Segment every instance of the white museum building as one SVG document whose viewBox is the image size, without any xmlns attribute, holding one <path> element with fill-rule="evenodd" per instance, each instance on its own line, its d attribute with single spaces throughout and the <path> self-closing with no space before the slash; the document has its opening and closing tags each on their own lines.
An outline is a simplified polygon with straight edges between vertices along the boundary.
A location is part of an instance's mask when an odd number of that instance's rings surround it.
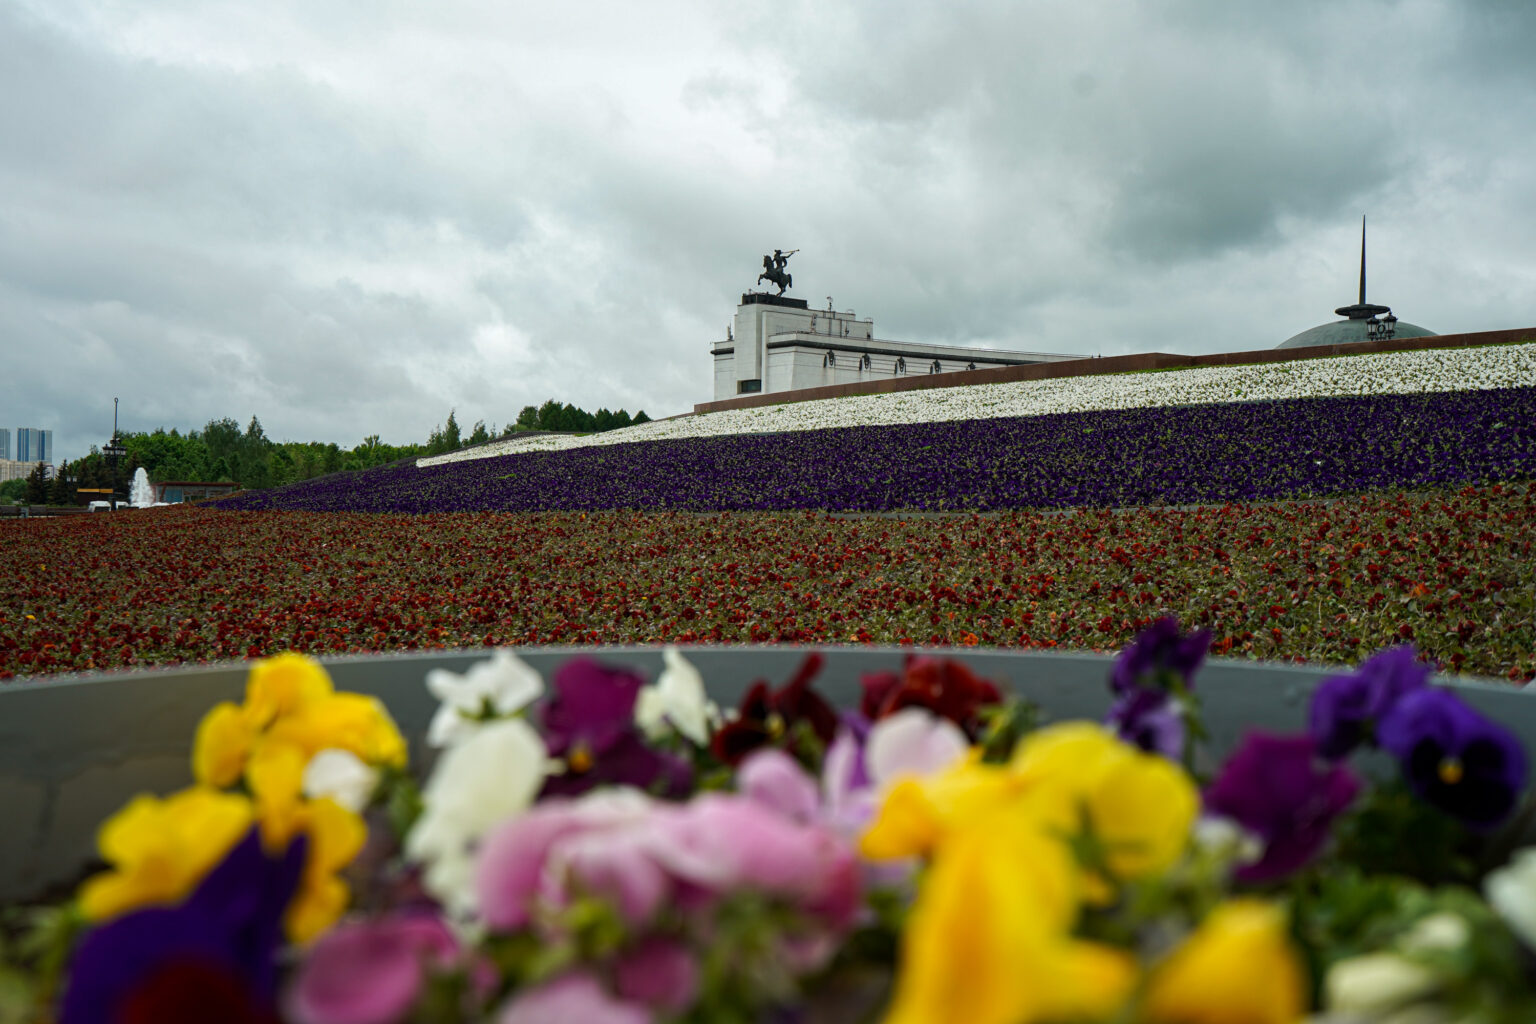
<svg viewBox="0 0 1536 1024">
<path fill-rule="evenodd" d="M 875 338 L 872 319 L 857 319 L 853 311 L 833 311 L 830 299 L 826 310 L 811 310 L 806 300 L 765 293 L 744 293 L 726 337 L 712 346 L 715 401 L 751 393 L 772 393 L 918 374 L 932 374 L 1078 359 L 1082 356 L 916 343 Z"/>
</svg>

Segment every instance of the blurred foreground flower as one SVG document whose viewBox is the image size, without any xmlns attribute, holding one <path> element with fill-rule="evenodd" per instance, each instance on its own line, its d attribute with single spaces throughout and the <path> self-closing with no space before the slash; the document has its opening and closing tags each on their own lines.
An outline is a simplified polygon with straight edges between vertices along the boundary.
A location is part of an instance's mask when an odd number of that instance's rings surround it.
<svg viewBox="0 0 1536 1024">
<path fill-rule="evenodd" d="M 306 838 L 298 839 L 274 857 L 265 853 L 259 834 L 253 828 L 183 902 L 173 907 L 153 907 L 130 913 L 89 932 L 75 953 L 59 1019 L 61 1024 L 101 1024 L 105 1022 L 155 1022 L 159 1024 L 200 1021 L 276 1022 L 275 996 L 283 917 L 299 883 L 305 858 Z"/>
<path fill-rule="evenodd" d="M 1110 685 L 1116 699 L 1105 721 L 1118 737 L 1142 750 L 1190 765 L 1193 754 L 1192 741 L 1204 736 L 1194 692 L 1194 676 L 1203 663 L 1212 640 L 1208 630 L 1182 634 L 1177 619 L 1164 616 L 1147 628 L 1118 656 L 1110 675 Z"/>
<path fill-rule="evenodd" d="M 1243 882 L 1265 882 L 1284 877 L 1314 859 L 1329 837 L 1333 821 L 1350 805 L 1362 786 L 1346 767 L 1325 764 L 1317 756 L 1314 742 L 1309 735 L 1283 736 L 1253 731 L 1246 734 L 1239 749 L 1231 755 L 1204 796 L 1207 811 L 1232 820 L 1264 842 L 1263 854 L 1257 861 L 1239 866 L 1235 876 Z"/>
<path fill-rule="evenodd" d="M 1329 677 L 1319 684 L 1309 707 L 1309 728 L 1321 756 L 1336 760 L 1344 757 L 1360 745 L 1374 742 L 1380 722 L 1402 696 L 1426 686 L 1430 667 L 1418 661 L 1413 645 L 1402 645 L 1376 653 L 1364 662 L 1351 674 Z"/>
<path fill-rule="evenodd" d="M 246 797 L 196 785 L 163 800 L 146 794 L 138 797 L 100 826 L 98 843 L 101 855 L 113 868 L 90 879 L 80 889 L 79 904 L 88 919 L 103 920 L 142 906 L 174 903 L 191 891 L 249 830 L 255 818 L 251 803 Z"/>
<path fill-rule="evenodd" d="M 406 743 L 380 701 L 361 694 L 334 691 L 329 675 L 317 661 L 298 654 L 284 653 L 251 665 L 244 704 L 220 703 L 199 724 L 193 748 L 193 771 L 199 783 L 226 788 L 275 759 L 297 758 L 300 770 L 318 752 L 332 748 L 349 751 L 369 766 L 403 768 L 406 761 Z"/>
<path fill-rule="evenodd" d="M 819 747 L 818 756 L 834 740 L 838 724 L 838 716 L 831 706 L 810 685 L 825 661 L 818 651 L 807 655 L 789 681 L 778 689 L 772 689 L 762 680 L 755 681 L 743 697 L 736 716 L 715 733 L 711 750 L 719 760 L 733 767 L 754 750 L 767 745 L 785 746 L 795 750 L 803 744 L 797 730 L 804 729 Z"/>
<path fill-rule="evenodd" d="M 635 722 L 649 738 L 660 739 L 670 730 L 674 730 L 697 747 L 707 748 L 713 731 L 721 723 L 720 709 L 706 697 L 703 680 L 696 668 L 684 658 L 678 648 L 669 646 L 663 650 L 664 669 L 655 683 L 640 690 L 635 706 Z"/>
<path fill-rule="evenodd" d="M 535 702 L 544 692 L 543 680 L 538 673 L 506 648 L 496 649 L 489 660 L 478 662 L 462 675 L 439 669 L 430 670 L 426 677 L 426 687 L 441 703 L 428 728 L 427 743 L 435 747 L 449 746 L 468 738 L 486 721 L 513 715 Z"/>
<path fill-rule="evenodd" d="M 529 723 L 516 717 L 487 724 L 467 739 L 445 750 L 422 792 L 422 812 L 406 838 L 405 851 L 411 860 L 426 865 L 423 881 L 427 889 L 457 918 L 472 914 L 476 905 L 473 878 L 475 848 L 485 833 L 528 809 L 546 778 L 545 744 Z"/>
<path fill-rule="evenodd" d="M 460 945 L 444 924 L 430 913 L 398 913 L 379 919 L 346 923 L 330 931 L 309 951 L 284 1000 L 286 1012 L 293 1024 L 390 1024 L 407 1019 L 425 984 L 428 971 L 450 967 L 460 956 Z"/>
<path fill-rule="evenodd" d="M 1536 847 L 1527 847 L 1517 852 L 1509 864 L 1490 873 L 1484 883 L 1484 889 L 1488 902 L 1531 951 L 1536 952 Z"/>
<path fill-rule="evenodd" d="M 862 697 L 860 710 L 870 722 L 876 722 L 909 707 L 922 708 L 955 724 L 973 741 L 979 737 L 982 708 L 1001 703 L 1001 693 L 995 683 L 977 676 L 963 663 L 954 659 L 908 654 L 901 671 L 865 674 L 861 679 Z"/>
<path fill-rule="evenodd" d="M 562 762 L 564 770 L 550 776 L 543 787 L 546 795 L 575 796 L 604 784 L 629 785 L 679 796 L 687 790 L 691 774 L 689 764 L 674 755 L 648 747 L 636 722 L 635 704 L 645 683 L 642 677 L 627 669 L 606 666 L 590 658 L 578 657 L 562 665 L 553 678 L 553 693 L 541 712 L 548 753 Z"/>
<path fill-rule="evenodd" d="M 1475 828 L 1488 829 L 1501 824 L 1514 809 L 1526 784 L 1527 757 L 1515 734 L 1470 709 L 1455 693 L 1439 688 L 1422 688 L 1400 698 L 1379 726 L 1380 745 L 1396 757 L 1411 788 L 1424 800 Z"/>
<path fill-rule="evenodd" d="M 1303 965 L 1288 935 L 1285 914 L 1279 907 L 1256 900 L 1234 900 L 1216 907 L 1201 925 L 1151 976 L 1144 1002 L 1144 1019 L 1151 1024 L 1299 1024 L 1308 1002 L 1308 984 Z"/>
</svg>

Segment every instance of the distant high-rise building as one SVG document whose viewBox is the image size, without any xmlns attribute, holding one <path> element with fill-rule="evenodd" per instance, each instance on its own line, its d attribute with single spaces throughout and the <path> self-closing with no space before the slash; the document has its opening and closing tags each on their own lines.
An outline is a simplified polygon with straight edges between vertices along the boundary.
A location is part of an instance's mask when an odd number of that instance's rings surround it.
<svg viewBox="0 0 1536 1024">
<path fill-rule="evenodd" d="M 16 450 L 17 461 L 28 462 L 51 462 L 53 454 L 52 449 L 52 431 L 35 428 L 17 428 Z"/>
<path fill-rule="evenodd" d="M 10 448 L 10 429 L 0 428 L 0 461 L 9 461 L 11 457 Z"/>
</svg>

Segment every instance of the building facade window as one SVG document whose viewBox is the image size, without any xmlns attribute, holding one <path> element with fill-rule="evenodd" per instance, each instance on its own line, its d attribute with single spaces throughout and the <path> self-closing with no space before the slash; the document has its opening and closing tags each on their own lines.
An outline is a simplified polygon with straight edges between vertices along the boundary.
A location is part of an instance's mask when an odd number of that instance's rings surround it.
<svg viewBox="0 0 1536 1024">
<path fill-rule="evenodd" d="M 755 393 L 761 392 L 762 387 L 762 383 L 761 379 L 738 380 L 738 394 Z"/>
</svg>

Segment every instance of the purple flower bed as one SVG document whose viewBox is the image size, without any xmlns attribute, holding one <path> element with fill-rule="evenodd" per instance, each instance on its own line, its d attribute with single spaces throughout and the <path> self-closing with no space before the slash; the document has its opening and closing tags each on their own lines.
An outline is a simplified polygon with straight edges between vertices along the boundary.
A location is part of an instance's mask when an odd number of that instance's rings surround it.
<svg viewBox="0 0 1536 1024">
<path fill-rule="evenodd" d="M 222 508 L 406 513 L 614 509 L 926 511 L 1204 503 L 1318 497 L 1385 488 L 1455 485 L 1529 478 L 1536 470 L 1536 387 L 1428 394 L 1359 396 L 1128 410 L 646 442 L 472 460 L 421 469 L 407 465 L 333 476 L 270 491 L 246 493 L 217 503 Z"/>
</svg>

